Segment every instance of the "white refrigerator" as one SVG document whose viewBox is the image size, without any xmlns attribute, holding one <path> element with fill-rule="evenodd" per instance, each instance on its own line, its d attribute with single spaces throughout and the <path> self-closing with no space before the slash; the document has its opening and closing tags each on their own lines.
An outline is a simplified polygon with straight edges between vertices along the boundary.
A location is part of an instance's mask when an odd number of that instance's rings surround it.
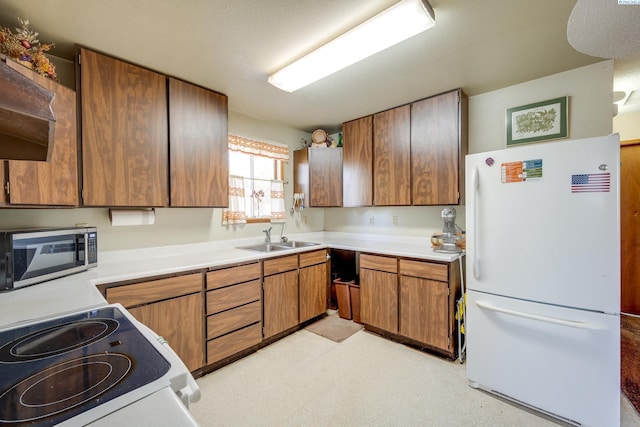
<svg viewBox="0 0 640 427">
<path fill-rule="evenodd" d="M 467 300 L 467 377 L 470 385 L 523 404 L 571 423 L 590 426 L 618 426 L 620 422 L 620 316 L 619 136 L 548 142 L 513 147 L 496 151 L 474 154 L 466 156 Z"/>
</svg>

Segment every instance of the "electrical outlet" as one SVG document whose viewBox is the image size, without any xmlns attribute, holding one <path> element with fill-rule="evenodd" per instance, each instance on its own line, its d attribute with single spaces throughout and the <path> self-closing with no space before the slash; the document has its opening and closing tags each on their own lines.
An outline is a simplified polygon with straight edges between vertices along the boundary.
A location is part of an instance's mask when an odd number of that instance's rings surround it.
<svg viewBox="0 0 640 427">
<path fill-rule="evenodd" d="M 393 225 L 397 226 L 398 224 L 398 216 L 392 216 L 392 219 Z"/>
<path fill-rule="evenodd" d="M 307 224 L 307 216 L 303 216 L 303 223 L 306 224 Z"/>
<path fill-rule="evenodd" d="M 370 216 L 369 219 L 369 224 L 373 225 L 374 223 L 374 216 Z"/>
</svg>

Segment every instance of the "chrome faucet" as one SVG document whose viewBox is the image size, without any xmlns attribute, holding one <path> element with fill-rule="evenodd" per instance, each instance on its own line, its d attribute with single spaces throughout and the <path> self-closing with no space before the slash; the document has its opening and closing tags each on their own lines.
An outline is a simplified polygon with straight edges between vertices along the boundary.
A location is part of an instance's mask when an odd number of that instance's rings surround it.
<svg viewBox="0 0 640 427">
<path fill-rule="evenodd" d="M 270 234 L 272 227 L 270 227 L 266 229 L 261 230 L 265 233 L 265 244 L 271 244 L 271 236 Z"/>
</svg>

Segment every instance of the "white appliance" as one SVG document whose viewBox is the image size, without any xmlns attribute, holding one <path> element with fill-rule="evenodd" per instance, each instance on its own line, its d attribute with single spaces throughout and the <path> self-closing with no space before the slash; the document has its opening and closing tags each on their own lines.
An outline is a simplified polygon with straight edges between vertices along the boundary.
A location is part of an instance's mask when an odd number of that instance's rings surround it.
<svg viewBox="0 0 640 427">
<path fill-rule="evenodd" d="M 466 156 L 467 302 L 467 375 L 470 385 L 494 393 L 577 425 L 616 426 L 620 423 L 620 312 L 619 136 L 541 143 Z"/>
<path fill-rule="evenodd" d="M 44 426 L 59 425 L 141 425 L 149 423 L 158 426 L 198 426 L 188 411 L 189 404 L 200 399 L 200 390 L 187 368 L 165 341 L 135 319 L 118 303 L 39 320 L 0 330 L 0 406 L 6 410 L 0 412 L 0 424 Z"/>
</svg>

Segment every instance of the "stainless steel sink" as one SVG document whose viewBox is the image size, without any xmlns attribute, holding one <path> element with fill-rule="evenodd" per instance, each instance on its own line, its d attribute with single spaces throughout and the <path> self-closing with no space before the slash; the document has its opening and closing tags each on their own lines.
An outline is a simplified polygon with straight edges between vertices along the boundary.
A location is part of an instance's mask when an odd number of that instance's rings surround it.
<svg viewBox="0 0 640 427">
<path fill-rule="evenodd" d="M 275 244 L 262 244 L 252 245 L 248 246 L 238 247 L 238 249 L 248 250 L 262 252 L 266 252 L 279 251 L 291 248 L 279 246 Z"/>
<path fill-rule="evenodd" d="M 266 252 L 279 251 L 291 249 L 307 247 L 312 246 L 319 245 L 318 243 L 301 241 L 288 241 L 288 242 L 265 244 L 265 243 L 253 245 L 238 247 L 238 249 L 248 250 L 262 252 Z"/>
<path fill-rule="evenodd" d="M 299 248 L 312 246 L 319 245 L 319 244 L 314 242 L 298 241 L 286 241 L 288 242 L 284 242 L 275 244 L 275 245 L 282 246 L 288 248 Z"/>
</svg>

